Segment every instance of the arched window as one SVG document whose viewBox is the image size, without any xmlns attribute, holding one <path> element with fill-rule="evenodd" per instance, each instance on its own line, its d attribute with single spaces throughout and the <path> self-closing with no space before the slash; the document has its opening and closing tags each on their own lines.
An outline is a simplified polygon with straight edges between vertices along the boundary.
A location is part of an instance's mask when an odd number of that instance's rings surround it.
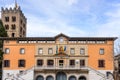
<svg viewBox="0 0 120 80">
<path fill-rule="evenodd" d="M 58 72 L 56 75 L 56 80 L 67 80 L 67 77 L 65 73 L 63 72 Z"/>
<path fill-rule="evenodd" d="M 81 80 L 87 80 L 86 77 L 82 76 L 78 79 Z"/>
<path fill-rule="evenodd" d="M 40 76 L 37 76 L 36 80 L 44 80 L 43 76 L 39 75 Z"/>
<path fill-rule="evenodd" d="M 10 36 L 15 37 L 15 33 L 11 33 L 13 34 Z"/>
<path fill-rule="evenodd" d="M 9 25 L 5 25 L 5 29 L 8 30 L 9 30 Z"/>
<path fill-rule="evenodd" d="M 53 80 L 55 79 L 51 76 L 49 76 L 45 79 L 48 80 Z"/>
<path fill-rule="evenodd" d="M 16 25 L 14 24 L 12 24 L 11 27 L 12 30 L 15 30 L 16 29 Z"/>
<path fill-rule="evenodd" d="M 76 80 L 76 77 L 75 76 L 71 76 L 70 75 L 69 80 Z"/>
</svg>

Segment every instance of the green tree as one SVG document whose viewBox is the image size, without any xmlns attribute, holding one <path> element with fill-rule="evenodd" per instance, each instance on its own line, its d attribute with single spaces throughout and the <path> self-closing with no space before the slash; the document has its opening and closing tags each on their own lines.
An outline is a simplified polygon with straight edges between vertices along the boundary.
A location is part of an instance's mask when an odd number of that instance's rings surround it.
<svg viewBox="0 0 120 80">
<path fill-rule="evenodd" d="M 4 41 L 0 40 L 0 76 L 2 76 L 2 72 L 1 69 L 2 71 L 2 66 L 3 54 L 2 47 L 3 49 L 3 42 Z M 0 37 L 7 37 L 7 33 L 4 28 L 2 21 L 0 19 Z"/>
</svg>

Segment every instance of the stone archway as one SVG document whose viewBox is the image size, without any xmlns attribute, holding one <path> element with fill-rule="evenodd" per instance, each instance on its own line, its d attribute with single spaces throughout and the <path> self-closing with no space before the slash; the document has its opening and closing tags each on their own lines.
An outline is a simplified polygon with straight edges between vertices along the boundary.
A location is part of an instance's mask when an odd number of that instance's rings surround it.
<svg viewBox="0 0 120 80">
<path fill-rule="evenodd" d="M 53 76 L 48 76 L 47 75 L 46 80 L 54 80 Z"/>
<path fill-rule="evenodd" d="M 70 75 L 69 80 L 77 80 L 75 76 L 71 76 Z"/>
<path fill-rule="evenodd" d="M 85 76 L 81 76 L 80 78 L 79 76 L 79 80 L 87 80 Z"/>
<path fill-rule="evenodd" d="M 44 77 L 40 75 L 38 76 L 37 76 L 36 80 L 44 80 Z"/>
<path fill-rule="evenodd" d="M 67 77 L 65 73 L 63 72 L 58 72 L 56 75 L 56 80 L 67 80 Z"/>
</svg>

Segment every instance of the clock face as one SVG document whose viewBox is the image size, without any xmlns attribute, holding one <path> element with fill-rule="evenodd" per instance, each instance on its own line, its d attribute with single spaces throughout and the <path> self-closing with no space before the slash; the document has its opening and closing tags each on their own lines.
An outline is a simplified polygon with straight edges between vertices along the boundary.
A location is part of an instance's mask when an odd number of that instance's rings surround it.
<svg viewBox="0 0 120 80">
<path fill-rule="evenodd" d="M 59 41 L 61 42 L 59 43 L 63 43 L 64 40 L 63 37 L 60 37 Z"/>
</svg>

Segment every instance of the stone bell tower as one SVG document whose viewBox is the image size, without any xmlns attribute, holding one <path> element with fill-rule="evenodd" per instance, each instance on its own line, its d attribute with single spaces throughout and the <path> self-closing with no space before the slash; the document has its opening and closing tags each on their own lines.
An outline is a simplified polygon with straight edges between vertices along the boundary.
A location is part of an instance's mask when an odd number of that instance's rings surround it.
<svg viewBox="0 0 120 80">
<path fill-rule="evenodd" d="M 7 31 L 8 37 L 26 37 L 26 33 L 27 25 L 26 27 L 27 21 L 27 20 L 22 11 L 20 7 L 20 5 L 19 7 L 17 3 L 16 0 L 15 1 L 15 5 L 14 8 L 10 7 L 11 8 L 3 8 L 2 6 L 1 11 L 1 18 L 6 31 Z"/>
</svg>

